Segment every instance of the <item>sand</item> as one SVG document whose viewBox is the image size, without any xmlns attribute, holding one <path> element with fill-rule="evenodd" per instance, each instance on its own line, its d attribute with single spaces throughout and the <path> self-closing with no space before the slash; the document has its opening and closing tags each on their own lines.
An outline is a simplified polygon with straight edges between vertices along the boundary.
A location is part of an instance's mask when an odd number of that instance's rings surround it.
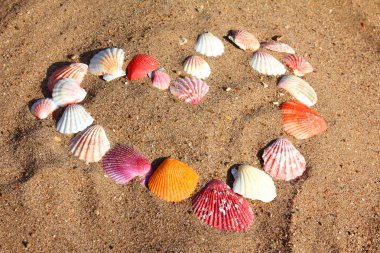
<svg viewBox="0 0 380 253">
<path fill-rule="evenodd" d="M 380 252 L 379 93 L 379 43 L 380 7 L 378 1 L 182 1 L 28 0 L 3 0 L 0 6 L 0 54 L 2 58 L 0 84 L 1 98 L 0 224 L 0 252 L 315 252 Z M 275 77 L 261 77 L 247 64 L 251 53 L 240 50 L 224 39 L 225 54 L 217 58 L 207 58 L 213 73 L 207 80 L 211 90 L 201 106 L 191 106 L 177 101 L 170 93 L 152 88 L 148 79 L 126 83 L 124 77 L 107 84 L 96 76 L 88 75 L 82 85 L 89 93 L 83 105 L 106 131 L 112 144 L 128 142 L 157 164 L 160 158 L 172 156 L 188 164 L 201 175 L 197 190 L 213 178 L 226 180 L 228 169 L 235 164 L 245 163 L 261 167 L 257 154 L 271 140 L 280 136 L 289 138 L 305 157 L 308 168 L 304 176 L 292 182 L 276 182 L 278 196 L 272 203 L 250 202 L 255 214 L 254 224 L 244 233 L 220 232 L 201 223 L 192 213 L 190 199 L 177 204 L 164 202 L 156 198 L 136 180 L 127 185 L 118 185 L 105 176 L 98 162 L 88 165 L 69 154 L 68 144 L 72 136 L 64 136 L 54 130 L 58 115 L 43 121 L 35 120 L 29 110 L 31 102 L 48 94 L 40 87 L 46 84 L 46 78 L 58 67 L 70 62 L 70 55 L 79 55 L 81 62 L 88 63 L 93 54 L 103 48 L 114 46 L 124 48 L 127 62 L 137 53 L 153 54 L 174 79 L 181 68 L 181 60 L 194 53 L 194 40 L 200 32 L 209 31 L 222 38 L 228 30 L 237 28 L 250 31 L 263 42 L 278 34 L 313 64 L 315 72 L 305 77 L 318 93 L 318 102 L 313 108 L 325 118 L 330 128 L 324 134 L 300 142 L 283 132 L 280 111 L 273 103 L 291 99 L 290 95 L 280 96 Z M 187 38 L 189 43 L 179 46 L 179 36 Z"/>
</svg>

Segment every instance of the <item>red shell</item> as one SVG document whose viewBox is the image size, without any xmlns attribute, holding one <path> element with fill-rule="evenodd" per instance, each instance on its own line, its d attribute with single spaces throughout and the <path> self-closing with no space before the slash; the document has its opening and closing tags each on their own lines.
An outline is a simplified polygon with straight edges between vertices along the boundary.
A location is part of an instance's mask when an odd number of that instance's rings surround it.
<svg viewBox="0 0 380 253">
<path fill-rule="evenodd" d="M 327 129 L 327 124 L 324 119 L 310 108 L 302 103 L 298 101 L 288 101 L 280 105 L 282 113 L 283 129 L 289 134 L 293 136 L 297 139 L 306 139 L 316 135 L 319 135 Z"/>
<path fill-rule="evenodd" d="M 132 60 L 130 62 L 127 67 L 127 78 L 130 80 L 135 80 L 147 77 L 147 74 L 152 71 L 156 70 L 159 66 L 159 62 L 152 56 L 145 54 L 139 54 L 135 56 L 134 56 Z"/>
<path fill-rule="evenodd" d="M 233 192 L 229 186 L 222 181 L 213 179 L 193 198 L 192 204 L 194 213 L 200 220 L 208 225 L 221 230 L 236 231 L 246 230 L 253 221 L 253 212 L 247 200 L 241 196 Z"/>
</svg>

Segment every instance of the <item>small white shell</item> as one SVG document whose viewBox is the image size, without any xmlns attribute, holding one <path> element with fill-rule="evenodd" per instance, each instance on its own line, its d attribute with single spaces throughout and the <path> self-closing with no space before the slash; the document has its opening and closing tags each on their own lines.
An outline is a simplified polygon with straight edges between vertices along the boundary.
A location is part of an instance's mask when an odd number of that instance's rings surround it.
<svg viewBox="0 0 380 253">
<path fill-rule="evenodd" d="M 93 123 L 93 119 L 89 113 L 87 113 L 83 106 L 75 104 L 67 106 L 63 114 L 57 124 L 57 131 L 61 133 L 66 134 L 76 133 L 85 129 Z"/>
<path fill-rule="evenodd" d="M 199 53 L 209 57 L 214 57 L 222 55 L 224 52 L 224 45 L 222 41 L 211 33 L 209 32 L 205 32 L 207 33 L 200 34 L 197 39 L 195 46 L 195 50 Z"/>
<path fill-rule="evenodd" d="M 209 87 L 202 79 L 199 79 L 195 77 L 187 77 L 184 79 L 180 78 L 179 77 L 175 83 L 170 86 L 170 92 L 176 97 L 182 101 L 184 101 L 191 104 L 192 105 L 196 105 L 200 103 L 205 95 L 208 93 Z"/>
<path fill-rule="evenodd" d="M 274 57 L 268 53 L 267 53 L 263 51 L 259 50 L 255 52 L 254 52 L 249 62 L 250 66 L 255 70 L 262 74 L 269 75 L 281 75 L 285 73 L 286 69 L 284 65 Z"/>
<path fill-rule="evenodd" d="M 52 97 L 54 101 L 58 106 L 62 107 L 67 105 L 81 102 L 86 96 L 87 95 L 86 91 L 82 88 L 80 87 L 79 83 L 75 80 L 71 78 L 65 78 L 58 81 L 53 88 Z"/>
<path fill-rule="evenodd" d="M 283 89 L 287 91 L 299 101 L 308 106 L 313 106 L 317 101 L 317 95 L 313 88 L 304 80 L 298 77 L 291 75 L 287 76 L 282 76 L 278 83 L 278 87 Z"/>
<path fill-rule="evenodd" d="M 190 75 L 203 79 L 207 78 L 211 73 L 211 69 L 209 65 L 202 57 L 198 56 L 188 56 L 183 63 L 183 67 L 184 71 Z"/>
<path fill-rule="evenodd" d="M 295 53 L 295 51 L 292 47 L 285 43 L 277 42 L 265 42 L 261 44 L 261 47 L 269 50 L 278 52 L 282 53 L 286 53 L 293 54 Z"/>
<path fill-rule="evenodd" d="M 108 48 L 101 51 L 94 55 L 90 61 L 89 68 L 90 73 L 98 76 L 103 75 L 103 79 L 107 81 L 107 82 L 126 75 L 126 72 L 122 68 L 123 63 L 124 59 L 124 51 L 119 48 Z"/>
</svg>

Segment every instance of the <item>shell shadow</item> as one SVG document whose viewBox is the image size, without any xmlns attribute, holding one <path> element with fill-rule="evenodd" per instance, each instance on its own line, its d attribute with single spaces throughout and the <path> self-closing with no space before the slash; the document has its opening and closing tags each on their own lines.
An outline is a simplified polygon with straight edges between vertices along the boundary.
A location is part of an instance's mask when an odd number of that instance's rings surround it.
<svg viewBox="0 0 380 253">
<path fill-rule="evenodd" d="M 60 68 L 71 64 L 71 62 L 67 61 L 65 62 L 56 62 L 49 66 L 49 68 L 47 69 L 45 78 L 42 81 L 40 85 L 40 87 L 41 91 L 45 98 L 46 97 L 51 97 L 51 92 L 48 90 L 47 85 L 49 78 L 53 73 L 55 71 Z"/>
<path fill-rule="evenodd" d="M 262 166 L 264 165 L 264 161 L 262 157 L 265 149 L 272 145 L 278 138 L 272 140 L 267 144 L 263 147 L 264 148 L 259 149 L 258 153 L 256 154 L 257 158 Z"/>
<path fill-rule="evenodd" d="M 226 184 L 231 187 L 231 190 L 233 185 L 233 184 L 235 180 L 231 172 L 232 169 L 238 169 L 239 166 L 243 164 L 235 164 L 231 166 L 227 171 L 226 180 Z"/>
<path fill-rule="evenodd" d="M 144 185 L 147 187 L 148 187 L 148 184 L 150 177 L 159 166 L 165 159 L 170 158 L 168 157 L 160 157 L 152 161 L 151 165 L 151 169 L 147 174 L 144 179 L 143 184 Z"/>
<path fill-rule="evenodd" d="M 28 107 L 29 111 L 31 111 L 31 107 L 32 107 L 34 103 L 41 99 L 42 98 L 35 98 L 31 100 L 28 102 Z"/>
<path fill-rule="evenodd" d="M 229 30 L 227 35 L 223 36 L 224 40 L 226 41 L 233 46 L 238 49 L 242 51 L 245 51 L 243 50 L 237 46 L 234 42 L 232 42 L 228 37 L 230 34 L 231 30 Z"/>
</svg>

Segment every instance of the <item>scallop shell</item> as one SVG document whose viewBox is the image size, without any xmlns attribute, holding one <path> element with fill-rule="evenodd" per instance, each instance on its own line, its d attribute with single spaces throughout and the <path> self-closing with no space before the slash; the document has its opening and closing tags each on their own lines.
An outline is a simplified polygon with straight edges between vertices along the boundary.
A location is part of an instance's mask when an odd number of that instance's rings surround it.
<svg viewBox="0 0 380 253">
<path fill-rule="evenodd" d="M 90 73 L 99 76 L 103 76 L 103 79 L 107 82 L 123 76 L 126 74 L 122 67 L 124 59 L 124 51 L 119 48 L 108 48 L 101 51 L 94 55 L 90 61 L 89 68 Z"/>
<path fill-rule="evenodd" d="M 178 202 L 183 200 L 189 198 L 195 189 L 198 182 L 199 175 L 195 171 L 185 164 L 173 158 L 168 158 L 163 161 L 150 177 L 148 185 L 150 190 L 153 194 L 161 199 L 172 202 Z"/>
<path fill-rule="evenodd" d="M 93 162 L 98 162 L 110 148 L 110 143 L 106 135 L 105 131 L 103 127 L 99 125 L 94 125 L 89 127 L 85 130 L 73 138 L 70 144 L 70 150 L 73 155 L 78 157 L 80 160 L 84 160 L 87 164 Z"/>
<path fill-rule="evenodd" d="M 137 54 L 139 55 L 135 55 L 128 65 L 127 68 L 127 76 L 129 80 L 135 80 L 145 78 L 151 72 L 155 70 L 159 67 L 159 62 L 152 56 L 145 54 Z"/>
<path fill-rule="evenodd" d="M 270 176 L 263 171 L 254 167 L 247 165 L 241 165 L 236 169 L 232 169 L 231 172 L 235 180 L 233 184 L 233 191 L 247 198 L 254 200 L 259 200 L 265 202 L 271 202 L 276 196 L 276 190 L 274 182 Z"/>
<path fill-rule="evenodd" d="M 298 77 L 291 75 L 289 76 L 284 76 L 280 79 L 278 83 L 278 87 L 283 89 L 287 91 L 298 100 L 308 106 L 313 106 L 317 101 L 317 95 L 313 88 L 305 81 L 302 79 Z"/>
<path fill-rule="evenodd" d="M 45 99 L 40 99 L 33 104 L 31 108 L 31 112 L 35 117 L 39 119 L 43 119 L 47 118 L 50 114 L 58 108 L 57 104 L 51 99 L 49 98 L 43 98 Z"/>
<path fill-rule="evenodd" d="M 202 57 L 198 56 L 188 56 L 183 63 L 183 67 L 184 71 L 190 75 L 203 79 L 207 78 L 211 73 L 211 69 L 209 65 Z"/>
<path fill-rule="evenodd" d="M 261 47 L 269 50 L 277 52 L 284 53 L 294 54 L 295 52 L 295 51 L 292 47 L 285 43 L 277 42 L 266 42 L 261 44 Z"/>
<path fill-rule="evenodd" d="M 306 163 L 304 158 L 300 152 L 296 149 L 290 141 L 284 138 L 277 138 L 271 145 L 264 149 L 263 156 L 262 156 L 264 163 L 264 169 L 272 178 L 276 179 L 289 181 L 294 179 L 302 175 L 306 168 Z"/>
<path fill-rule="evenodd" d="M 260 48 L 260 44 L 256 37 L 252 34 L 246 31 L 238 30 L 230 30 L 228 36 L 229 40 L 230 40 L 240 48 L 243 50 L 250 50 L 255 51 L 259 49 Z"/>
<path fill-rule="evenodd" d="M 88 67 L 88 65 L 81 63 L 73 63 L 67 66 L 64 66 L 58 69 L 50 76 L 48 80 L 47 87 L 49 91 L 52 91 L 56 83 L 60 80 L 66 78 L 71 78 L 73 79 L 79 84 L 83 81 L 84 77 L 87 73 Z"/>
<path fill-rule="evenodd" d="M 316 135 L 319 135 L 327 129 L 327 125 L 324 119 L 310 108 L 300 102 L 296 101 L 288 101 L 280 105 L 282 113 L 283 129 L 289 134 L 293 136 L 297 139 L 306 139 Z"/>
<path fill-rule="evenodd" d="M 151 165 L 148 159 L 141 153 L 130 146 L 122 144 L 118 144 L 110 151 L 105 155 L 102 161 L 101 165 L 107 175 L 114 180 L 119 184 L 126 184 L 134 178 L 137 177 L 141 177 L 142 179 L 140 182 L 143 184 L 145 181 L 146 176 L 148 176 L 151 169 Z"/>
<path fill-rule="evenodd" d="M 207 33 L 200 34 L 197 39 L 195 46 L 195 50 L 199 53 L 204 55 L 208 57 L 216 57 L 222 55 L 224 52 L 224 45 L 222 41 L 211 33 L 209 32 L 205 32 Z"/>
<path fill-rule="evenodd" d="M 255 52 L 254 52 L 249 62 L 250 66 L 255 70 L 262 74 L 269 75 L 281 75 L 285 73 L 286 69 L 284 65 L 274 57 L 268 53 L 267 53 L 263 51 L 259 50 Z"/>
<path fill-rule="evenodd" d="M 233 192 L 230 187 L 223 182 L 215 179 L 207 184 L 193 199 L 192 204 L 194 214 L 203 222 L 210 226 L 220 230 L 237 231 L 246 231 L 253 221 L 253 212 L 247 200 Z"/>
<path fill-rule="evenodd" d="M 163 90 L 168 89 L 170 85 L 171 79 L 169 75 L 163 70 L 158 70 L 151 72 L 151 73 L 150 77 L 152 81 L 152 85 L 157 88 Z"/>
<path fill-rule="evenodd" d="M 58 81 L 54 87 L 52 95 L 54 101 L 58 106 L 62 107 L 67 105 L 81 102 L 86 96 L 87 95 L 86 91 L 82 88 L 80 86 L 77 81 L 71 78 L 66 78 Z"/>
<path fill-rule="evenodd" d="M 191 104 L 192 105 L 196 105 L 200 103 L 205 95 L 208 93 L 209 87 L 204 81 L 195 77 L 186 77 L 185 79 L 179 78 L 178 78 L 176 82 L 170 86 L 170 90 L 173 95 L 182 101 L 184 101 Z"/>
<path fill-rule="evenodd" d="M 292 54 L 290 54 L 283 59 L 284 63 L 293 71 L 294 75 L 298 76 L 302 76 L 305 74 L 313 72 L 313 68 L 312 65 L 303 58 L 299 56 Z"/>
<path fill-rule="evenodd" d="M 63 114 L 57 124 L 57 131 L 64 134 L 70 134 L 79 132 L 85 129 L 93 123 L 93 118 L 89 115 L 91 114 L 87 113 L 83 106 L 75 104 L 67 106 Z"/>
</svg>

